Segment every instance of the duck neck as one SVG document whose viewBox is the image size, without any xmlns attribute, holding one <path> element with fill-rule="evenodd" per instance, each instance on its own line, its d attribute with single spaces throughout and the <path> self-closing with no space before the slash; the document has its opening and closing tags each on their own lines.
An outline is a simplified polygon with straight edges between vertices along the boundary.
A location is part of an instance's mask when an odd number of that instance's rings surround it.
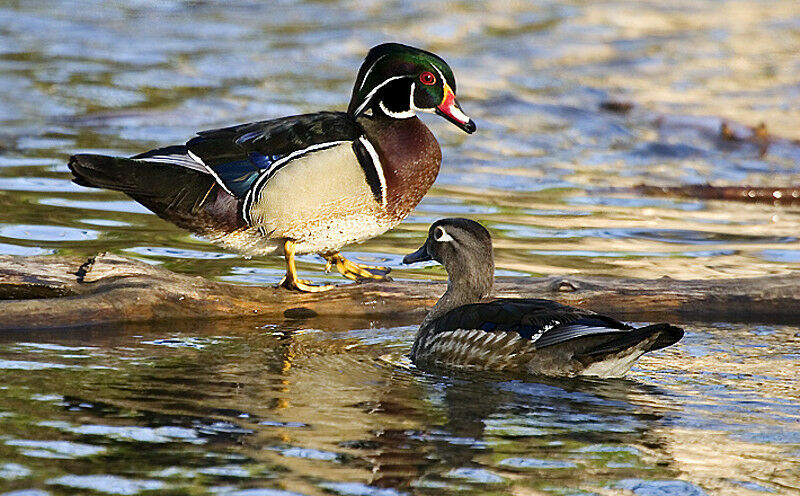
<svg viewBox="0 0 800 496">
<path fill-rule="evenodd" d="M 435 321 L 450 311 L 461 306 L 480 302 L 488 297 L 492 288 L 494 267 L 492 263 L 487 269 L 486 273 L 453 271 L 449 271 L 448 286 L 446 291 L 425 318 L 421 324 L 411 351 L 411 356 L 414 360 L 420 350 L 426 348 L 428 338 L 436 332 Z"/>
<path fill-rule="evenodd" d="M 491 283 L 480 288 L 466 284 L 463 280 L 453 281 L 452 278 L 448 280 L 447 290 L 431 310 L 422 323 L 422 327 L 445 314 L 451 310 L 467 304 L 478 303 L 487 297 L 491 290 Z"/>
</svg>

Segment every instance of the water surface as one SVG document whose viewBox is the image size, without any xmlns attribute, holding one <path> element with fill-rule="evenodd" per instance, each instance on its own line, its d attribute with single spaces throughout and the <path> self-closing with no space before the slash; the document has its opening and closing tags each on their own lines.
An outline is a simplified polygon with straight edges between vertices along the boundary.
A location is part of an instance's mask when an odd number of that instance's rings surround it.
<svg viewBox="0 0 800 496">
<path fill-rule="evenodd" d="M 390 39 L 422 46 L 443 55 L 457 74 L 459 99 L 480 130 L 470 137 L 436 116 L 424 118 L 441 142 L 445 161 L 435 187 L 406 221 L 391 232 L 345 251 L 357 259 L 392 266 L 396 278 L 443 278 L 441 267 L 403 268 L 399 260 L 420 244 L 429 223 L 443 216 L 468 216 L 487 224 L 495 237 L 498 273 L 520 277 L 572 273 L 634 277 L 723 278 L 786 273 L 800 269 L 800 209 L 611 193 L 609 187 L 698 183 L 782 186 L 800 183 L 800 153 L 789 141 L 771 146 L 763 156 L 757 146 L 719 142 L 719 118 L 754 126 L 764 122 L 772 134 L 798 139 L 800 3 L 776 0 L 746 1 L 375 2 L 364 0 L 317 2 L 54 1 L 1 3 L 0 7 L 0 253 L 80 255 L 111 251 L 185 272 L 237 283 L 276 284 L 284 272 L 281 259 L 249 259 L 222 250 L 155 217 L 122 194 L 72 185 L 65 162 L 75 151 L 127 155 L 188 139 L 197 130 L 297 113 L 346 108 L 357 66 L 370 46 Z M 318 321 L 196 323 L 192 322 L 0 335 L 0 490 L 28 496 L 71 494 L 375 495 L 422 494 L 608 495 L 800 494 L 798 327 L 687 322 L 688 335 L 678 346 L 642 360 L 625 381 L 524 381 L 500 377 L 443 377 L 420 373 L 403 359 L 415 332 L 413 322 Z M 321 260 L 313 256 L 300 259 L 301 276 L 318 281 L 342 280 L 322 273 Z M 638 104 L 626 115 L 600 109 L 609 98 Z"/>
</svg>

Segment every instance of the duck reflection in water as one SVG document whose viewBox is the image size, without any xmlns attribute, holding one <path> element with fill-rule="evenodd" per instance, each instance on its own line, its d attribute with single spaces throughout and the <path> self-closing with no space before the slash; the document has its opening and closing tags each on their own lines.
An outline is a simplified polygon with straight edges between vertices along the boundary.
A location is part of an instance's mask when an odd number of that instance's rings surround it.
<svg viewBox="0 0 800 496">
<path fill-rule="evenodd" d="M 570 468 L 569 480 L 591 480 L 594 468 L 570 461 L 594 456 L 588 452 L 599 449 L 603 458 L 619 460 L 636 465 L 645 463 L 641 456 L 656 457 L 664 467 L 674 465 L 668 441 L 662 437 L 662 430 L 674 411 L 664 391 L 628 379 L 571 378 L 538 376 L 535 382 L 519 381 L 506 373 L 457 371 L 449 376 L 434 375 L 412 370 L 418 389 L 421 410 L 400 402 L 395 398 L 408 396 L 408 381 L 396 376 L 391 382 L 399 389 L 385 392 L 383 399 L 369 405 L 373 415 L 413 418 L 416 428 L 382 429 L 371 439 L 347 446 L 362 450 L 372 467 L 371 486 L 399 489 L 427 487 L 445 489 L 452 486 L 463 487 L 462 483 L 512 482 L 505 476 L 524 469 L 529 475 L 521 480 L 521 488 L 526 486 L 525 480 L 538 473 L 545 478 L 551 477 L 555 468 Z M 533 468 L 544 472 L 529 472 Z"/>
</svg>

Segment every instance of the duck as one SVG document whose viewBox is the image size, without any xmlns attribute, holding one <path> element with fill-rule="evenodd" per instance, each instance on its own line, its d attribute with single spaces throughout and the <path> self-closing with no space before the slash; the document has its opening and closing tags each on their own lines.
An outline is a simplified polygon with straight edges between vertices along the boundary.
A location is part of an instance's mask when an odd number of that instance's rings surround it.
<svg viewBox="0 0 800 496">
<path fill-rule="evenodd" d="M 418 368 L 494 371 L 550 376 L 594 376 L 603 378 L 622 377 L 637 359 L 645 353 L 661 349 L 676 343 L 685 335 L 683 329 L 664 322 L 637 328 L 607 316 L 544 299 L 530 298 L 505 298 L 489 299 L 494 280 L 494 261 L 492 241 L 489 231 L 478 222 L 462 218 L 439 219 L 430 226 L 425 243 L 416 251 L 404 257 L 403 264 L 433 260 L 443 265 L 448 275 L 447 290 L 422 321 L 409 354 L 412 361 Z"/>
<path fill-rule="evenodd" d="M 379 235 L 401 222 L 424 196 L 437 177 L 441 161 L 441 150 L 435 137 L 417 115 L 421 112 L 437 114 L 470 135 L 477 127 L 463 111 L 456 97 L 456 83 L 452 70 L 440 56 L 422 49 L 397 43 L 384 43 L 370 49 L 359 69 L 346 112 L 324 111 L 201 131 L 184 144 L 162 147 L 126 158 L 92 154 L 74 154 L 67 163 L 77 185 L 121 191 L 162 218 L 222 246 L 248 256 L 284 255 L 287 272 L 278 286 L 305 292 L 327 291 L 335 285 L 316 285 L 298 278 L 294 257 L 305 254 L 320 254 L 326 261 L 326 272 L 335 266 L 342 275 L 353 280 L 387 280 L 389 268 L 354 264 L 340 253 L 341 248 Z"/>
</svg>

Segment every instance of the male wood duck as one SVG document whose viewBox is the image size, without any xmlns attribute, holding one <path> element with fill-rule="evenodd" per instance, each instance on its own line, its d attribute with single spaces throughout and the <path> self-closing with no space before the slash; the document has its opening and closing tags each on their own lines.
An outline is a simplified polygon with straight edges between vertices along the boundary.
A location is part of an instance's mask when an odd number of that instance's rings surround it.
<svg viewBox="0 0 800 496">
<path fill-rule="evenodd" d="M 427 367 L 500 371 L 559 376 L 587 375 L 605 377 L 621 377 L 642 354 L 669 346 L 680 340 L 685 332 L 681 329 L 665 323 L 636 328 L 606 316 L 542 299 L 517 299 L 507 298 L 485 301 L 492 288 L 494 277 L 494 264 L 490 233 L 478 223 L 467 219 L 451 218 L 436 221 L 430 228 L 426 242 L 420 249 L 404 258 L 406 264 L 433 259 L 444 266 L 448 274 L 448 289 L 421 324 L 411 351 L 411 360 L 420 367 Z"/>
<path fill-rule="evenodd" d="M 463 113 L 455 97 L 456 82 L 448 63 L 433 53 L 396 43 L 387 43 L 372 48 L 360 68 L 347 112 L 323 112 L 275 119 L 201 132 L 184 145 L 169 146 L 126 158 L 87 154 L 72 155 L 69 162 L 76 184 L 122 191 L 161 217 L 224 246 L 248 255 L 285 254 L 286 273 L 281 286 L 302 291 L 324 291 L 333 285 L 313 285 L 297 278 L 294 257 L 299 254 L 318 253 L 327 260 L 326 271 L 333 265 L 349 279 L 385 279 L 388 268 L 357 265 L 344 258 L 338 251 L 346 244 L 360 242 L 383 233 L 405 218 L 433 184 L 441 163 L 441 149 L 427 127 L 415 116 L 417 112 L 437 113 L 469 134 L 477 130 L 473 121 Z"/>
</svg>

